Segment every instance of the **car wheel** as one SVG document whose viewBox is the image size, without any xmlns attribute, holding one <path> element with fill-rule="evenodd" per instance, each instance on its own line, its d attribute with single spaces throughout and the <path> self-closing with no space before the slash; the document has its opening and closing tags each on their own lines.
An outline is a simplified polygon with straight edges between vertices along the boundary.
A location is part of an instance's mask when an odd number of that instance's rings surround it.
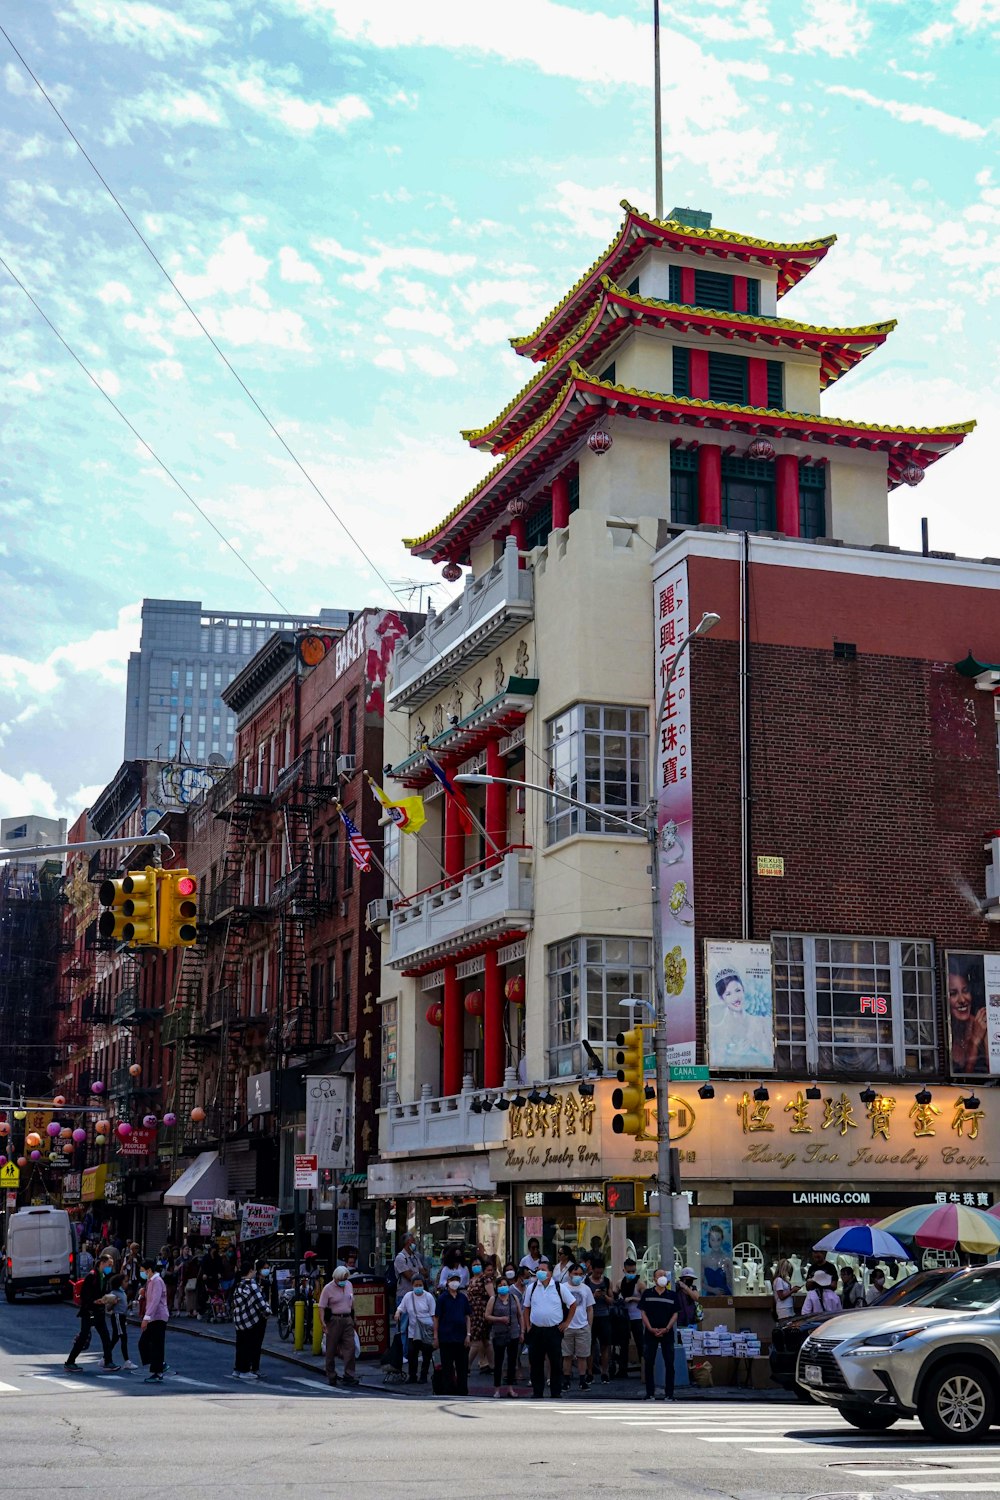
<svg viewBox="0 0 1000 1500">
<path fill-rule="evenodd" d="M 852 1410 L 842 1409 L 841 1414 L 847 1422 L 859 1430 L 866 1432 L 874 1432 L 886 1430 L 899 1420 L 899 1416 L 893 1413 L 879 1410 Z"/>
<path fill-rule="evenodd" d="M 960 1442 L 975 1441 L 986 1434 L 993 1421 L 995 1402 L 989 1378 L 974 1366 L 951 1363 L 937 1370 L 929 1377 L 920 1399 L 918 1415 L 922 1426 L 928 1435 L 943 1441 Z"/>
<path fill-rule="evenodd" d="M 16 1296 L 16 1292 L 13 1286 L 8 1283 L 5 1286 L 5 1292 L 6 1298 L 9 1303 L 14 1303 Z"/>
<path fill-rule="evenodd" d="M 803 1404 L 816 1405 L 809 1390 L 797 1381 L 795 1381 L 792 1388 L 797 1400 Z"/>
</svg>

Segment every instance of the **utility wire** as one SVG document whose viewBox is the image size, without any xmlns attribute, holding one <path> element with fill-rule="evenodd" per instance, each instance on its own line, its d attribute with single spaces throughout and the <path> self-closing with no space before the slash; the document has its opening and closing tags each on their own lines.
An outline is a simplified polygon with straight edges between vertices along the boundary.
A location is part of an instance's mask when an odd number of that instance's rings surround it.
<svg viewBox="0 0 1000 1500">
<path fill-rule="evenodd" d="M 394 599 L 402 598 L 400 593 L 391 585 L 337 512 L 304 466 L 176 283 L 89 154 L 4 27 L 0 24 L 0 32 L 43 97 L 166 280 L 250 401 L 307 482 L 341 529 Z"/>
<path fill-rule="evenodd" d="M 132 434 L 220 539 L 285 614 L 293 613 L 264 581 L 248 561 L 225 535 L 175 474 L 159 456 L 97 379 L 45 312 L 36 299 L 1 254 L 0 265 L 28 299 L 66 351 L 130 430 Z"/>
</svg>

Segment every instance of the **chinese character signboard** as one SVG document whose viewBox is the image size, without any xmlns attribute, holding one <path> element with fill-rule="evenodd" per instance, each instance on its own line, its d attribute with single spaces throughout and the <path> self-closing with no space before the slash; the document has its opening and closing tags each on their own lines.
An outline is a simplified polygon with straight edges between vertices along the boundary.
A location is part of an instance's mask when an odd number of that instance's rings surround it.
<svg viewBox="0 0 1000 1500">
<path fill-rule="evenodd" d="M 668 1059 L 671 1064 L 693 1064 L 696 1060 L 695 962 L 690 709 L 690 652 L 686 652 L 679 662 L 664 703 L 658 743 L 655 748 L 658 849 L 661 900 L 662 944 L 668 1031 Z M 659 705 L 676 653 L 688 632 L 688 593 L 686 560 L 664 568 L 656 575 L 653 585 L 655 666 L 654 702 Z"/>
<path fill-rule="evenodd" d="M 125 1138 L 119 1138 L 117 1150 L 120 1157 L 145 1158 L 156 1142 L 157 1133 L 155 1127 L 147 1127 L 143 1126 L 134 1128 L 129 1136 Z"/>
<path fill-rule="evenodd" d="M 769 943 L 706 940 L 704 946 L 707 1029 L 709 1062 L 712 1067 L 757 1072 L 773 1070 L 774 1062 L 771 947 Z"/>
<path fill-rule="evenodd" d="M 317 1158 L 317 1168 L 326 1170 L 343 1169 L 348 1166 L 348 1079 L 341 1075 L 313 1076 L 306 1078 L 306 1151 Z"/>
<path fill-rule="evenodd" d="M 980 1074 L 996 1075 L 1000 1070 L 1000 953 L 968 952 L 953 952 L 946 953 L 948 1018 L 952 1074 L 957 1075 Z"/>
</svg>

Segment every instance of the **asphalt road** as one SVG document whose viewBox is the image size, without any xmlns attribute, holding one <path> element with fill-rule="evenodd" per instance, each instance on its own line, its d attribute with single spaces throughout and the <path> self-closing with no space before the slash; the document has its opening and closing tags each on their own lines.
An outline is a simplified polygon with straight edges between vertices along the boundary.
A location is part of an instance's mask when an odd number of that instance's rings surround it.
<svg viewBox="0 0 1000 1500">
<path fill-rule="evenodd" d="M 213 1500 L 363 1500 L 370 1495 L 395 1500 L 439 1500 L 442 1495 L 486 1494 L 490 1500 L 654 1496 L 675 1500 L 728 1497 L 732 1500 L 896 1500 L 1000 1493 L 1000 1431 L 979 1447 L 939 1447 L 928 1442 L 915 1424 L 905 1423 L 872 1440 L 854 1432 L 837 1415 L 817 1408 L 730 1400 L 645 1404 L 637 1400 L 516 1401 L 410 1399 L 383 1394 L 379 1384 L 356 1391 L 331 1390 L 305 1370 L 264 1357 L 265 1384 L 249 1386 L 230 1381 L 231 1350 L 197 1338 L 167 1334 L 169 1373 L 162 1386 L 144 1386 L 141 1373 L 103 1376 L 94 1350 L 80 1362 L 86 1373 L 65 1377 L 61 1367 L 77 1326 L 71 1307 L 22 1301 L 0 1305 L 0 1431 L 3 1465 L 0 1493 L 21 1500 L 95 1496 L 103 1500 L 171 1500 L 211 1494 Z"/>
</svg>

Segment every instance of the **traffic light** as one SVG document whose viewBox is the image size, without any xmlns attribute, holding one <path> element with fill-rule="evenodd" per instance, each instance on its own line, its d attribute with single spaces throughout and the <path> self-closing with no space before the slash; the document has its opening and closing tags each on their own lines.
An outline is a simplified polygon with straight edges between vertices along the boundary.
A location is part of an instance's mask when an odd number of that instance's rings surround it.
<svg viewBox="0 0 1000 1500">
<path fill-rule="evenodd" d="M 606 1212 L 610 1213 L 634 1215 L 636 1211 L 636 1184 L 634 1180 L 628 1181 L 609 1181 L 604 1183 L 604 1207 Z"/>
<path fill-rule="evenodd" d="M 98 929 L 101 936 L 134 946 L 155 946 L 157 942 L 157 877 L 159 872 L 151 866 L 144 870 L 130 871 L 120 880 L 105 880 L 99 888 L 99 902 L 105 909 L 98 919 Z"/>
<path fill-rule="evenodd" d="M 616 1112 L 612 1124 L 614 1133 L 642 1138 L 645 1134 L 644 1045 L 642 1028 L 636 1027 L 616 1037 L 618 1049 L 616 1060 L 618 1064 L 617 1079 L 622 1086 L 612 1092 L 612 1105 Z"/>
<path fill-rule="evenodd" d="M 197 942 L 198 932 L 197 879 L 186 869 L 161 871 L 160 876 L 159 946 L 164 949 L 193 946 Z"/>
</svg>

